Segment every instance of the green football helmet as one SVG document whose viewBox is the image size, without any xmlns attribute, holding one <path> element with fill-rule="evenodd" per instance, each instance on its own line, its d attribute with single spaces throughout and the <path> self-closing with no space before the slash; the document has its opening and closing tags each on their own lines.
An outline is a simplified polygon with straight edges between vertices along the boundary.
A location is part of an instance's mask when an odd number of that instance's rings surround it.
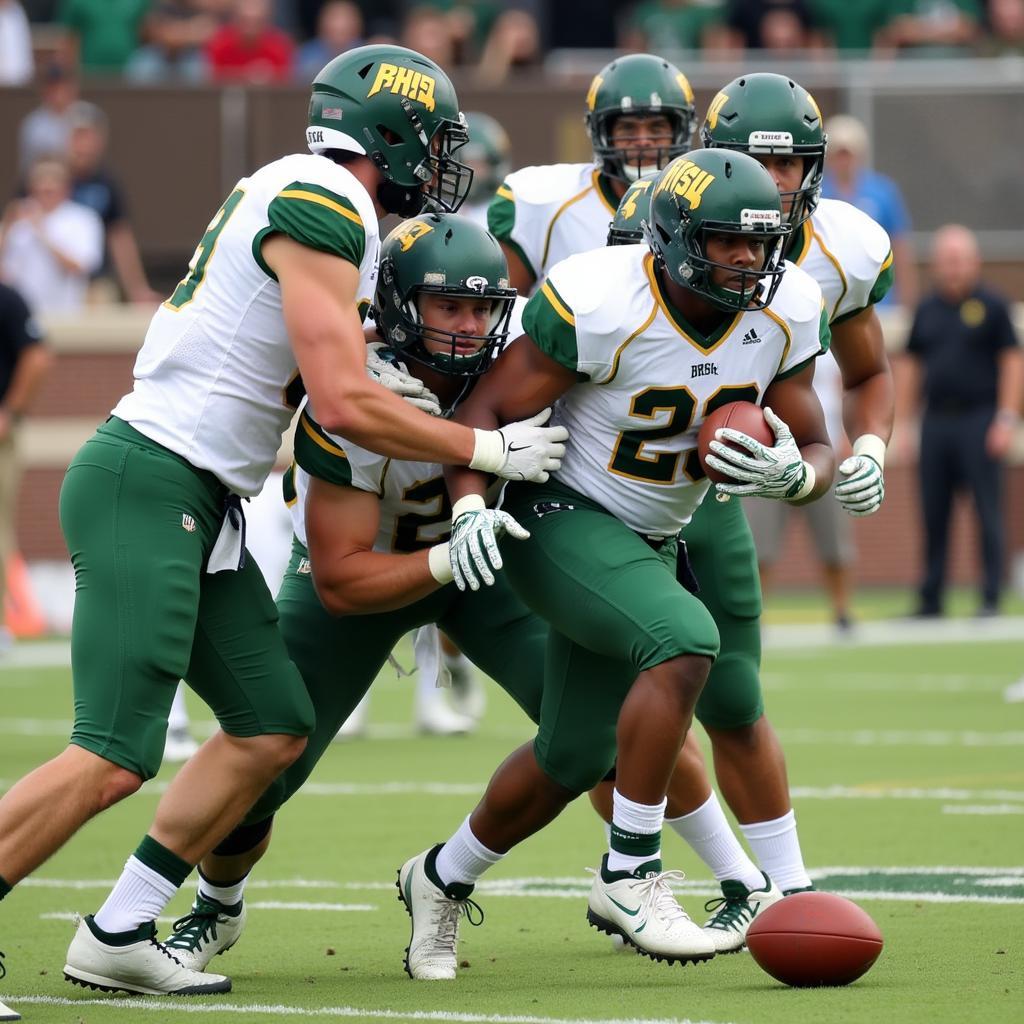
<svg viewBox="0 0 1024 1024">
<path fill-rule="evenodd" d="M 769 73 L 757 73 L 737 78 L 724 87 L 711 102 L 701 132 L 704 147 L 724 148 L 754 155 L 792 154 L 803 157 L 805 173 L 801 187 L 795 191 L 783 193 L 783 198 L 792 200 L 788 220 L 795 230 L 811 216 L 819 202 L 827 141 L 819 108 L 810 93 L 786 76 Z"/>
<path fill-rule="evenodd" d="M 643 243 L 644 237 L 642 223 L 650 219 L 650 206 L 652 185 L 659 175 L 655 172 L 639 179 L 630 185 L 620 201 L 614 217 L 610 224 L 606 245 L 610 246 Z"/>
<path fill-rule="evenodd" d="M 473 170 L 452 158 L 456 150 L 468 140 L 468 131 L 451 80 L 437 64 L 413 50 L 393 45 L 368 45 L 342 53 L 323 68 L 313 81 L 306 134 L 308 148 L 316 154 L 340 150 L 368 156 L 385 178 L 376 195 L 383 209 L 406 217 L 420 213 L 428 199 L 447 212 L 457 210 L 469 192 Z"/>
<path fill-rule="evenodd" d="M 606 176 L 628 182 L 661 169 L 672 159 L 688 149 L 695 124 L 695 112 L 692 89 L 686 77 L 672 63 L 651 54 L 631 54 L 612 61 L 594 77 L 586 98 L 585 123 L 593 145 L 594 157 Z M 657 150 L 653 163 L 641 163 L 639 158 L 631 161 L 624 150 L 612 144 L 611 133 L 615 118 L 624 115 L 666 115 L 672 126 L 672 141 L 668 147 Z"/>
<path fill-rule="evenodd" d="M 409 359 L 455 377 L 475 377 L 485 372 L 506 340 L 510 315 L 517 292 L 509 285 L 507 260 L 497 240 L 484 228 L 465 217 L 452 214 L 432 213 L 400 223 L 383 241 L 373 315 L 389 349 L 398 358 Z M 418 297 L 425 292 L 457 298 L 484 298 L 493 301 L 487 333 L 474 338 L 482 343 L 473 354 L 459 354 L 457 341 L 467 336 L 425 326 L 417 306 Z M 448 347 L 437 353 L 429 352 L 424 340 L 443 343 Z"/>
<path fill-rule="evenodd" d="M 684 154 L 665 167 L 650 190 L 650 219 L 643 225 L 645 237 L 661 268 L 672 281 L 698 294 L 718 308 L 729 311 L 760 309 L 770 304 L 784 273 L 784 244 L 792 228 L 782 220 L 780 195 L 771 176 L 757 160 L 744 154 L 718 149 L 703 149 Z M 744 270 L 713 261 L 707 255 L 706 239 L 709 234 L 755 235 L 765 241 L 765 257 L 761 267 Z M 739 278 L 736 288 L 728 288 L 713 279 L 717 269 Z"/>
<path fill-rule="evenodd" d="M 485 113 L 473 111 L 465 114 L 469 132 L 469 140 L 460 152 L 461 158 L 473 168 L 474 177 L 467 201 L 471 203 L 487 202 L 501 185 L 511 169 L 510 159 L 511 143 L 503 127 L 496 119 Z"/>
</svg>

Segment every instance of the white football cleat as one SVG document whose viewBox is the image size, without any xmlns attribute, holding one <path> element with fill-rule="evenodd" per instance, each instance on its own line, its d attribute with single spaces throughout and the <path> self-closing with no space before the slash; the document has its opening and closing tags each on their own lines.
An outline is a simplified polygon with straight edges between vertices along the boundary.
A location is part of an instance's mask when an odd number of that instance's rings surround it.
<svg viewBox="0 0 1024 1024">
<path fill-rule="evenodd" d="M 1005 688 L 1003 693 L 1004 699 L 1007 703 L 1015 703 L 1024 702 L 1024 676 L 1021 679 Z"/>
<path fill-rule="evenodd" d="M 417 710 L 417 728 L 421 733 L 431 735 L 462 735 L 470 733 L 476 728 L 476 721 L 453 710 L 448 706 L 440 690 L 435 690 L 431 698 L 421 702 Z"/>
<path fill-rule="evenodd" d="M 444 890 L 439 885 L 434 867 L 440 844 L 406 862 L 399 870 L 397 883 L 399 897 L 411 919 L 411 936 L 405 959 L 405 969 L 411 978 L 418 980 L 453 980 L 456 975 L 459 916 L 464 914 L 471 924 L 478 925 L 483 921 L 482 909 L 469 897 L 473 886 L 454 884 Z M 474 921 L 473 910 L 480 914 Z"/>
<path fill-rule="evenodd" d="M 735 880 L 722 880 L 721 885 L 723 896 L 708 902 L 704 907 L 712 916 L 703 927 L 703 931 L 713 942 L 717 953 L 733 953 L 743 949 L 748 929 L 759 912 L 784 898 L 780 889 L 762 872 L 764 884 L 760 889 L 750 890 L 742 882 Z"/>
<path fill-rule="evenodd" d="M 181 763 L 186 761 L 194 755 L 199 748 L 199 743 L 183 728 L 168 728 L 166 735 L 163 756 L 163 761 L 170 763 Z"/>
<path fill-rule="evenodd" d="M 661 871 L 661 861 L 655 860 L 642 865 L 633 873 L 607 871 L 607 853 L 596 873 L 589 897 L 587 917 L 592 926 L 610 935 L 618 935 L 641 954 L 658 961 L 694 963 L 712 959 L 716 953 L 714 943 L 689 917 L 679 904 L 669 885 L 669 881 L 681 881 L 684 877 L 681 871 Z"/>
<path fill-rule="evenodd" d="M 127 934 L 123 944 L 105 941 L 96 935 L 96 927 L 90 914 L 81 921 L 68 950 L 64 973 L 65 979 L 76 984 L 103 991 L 150 995 L 195 995 L 230 992 L 231 980 L 222 975 L 201 973 L 185 968 L 167 948 L 155 938 L 155 924 L 150 922 Z"/>
<path fill-rule="evenodd" d="M 233 907 L 226 907 L 217 901 L 197 893 L 190 913 L 174 922 L 172 935 L 164 944 L 185 968 L 195 971 L 204 971 L 215 955 L 226 953 L 237 941 L 244 927 L 247 913 L 244 901 Z"/>
<path fill-rule="evenodd" d="M 22 1016 L 13 1010 L 0 1000 L 0 1022 L 12 1022 L 22 1020 Z"/>
<path fill-rule="evenodd" d="M 343 741 L 363 736 L 366 730 L 369 704 L 369 693 L 367 693 L 339 728 L 334 738 L 335 741 Z"/>
<path fill-rule="evenodd" d="M 451 694 L 452 706 L 456 712 L 476 722 L 482 720 L 486 707 L 486 694 L 484 685 L 473 665 L 465 655 L 454 657 L 445 656 L 445 662 L 451 676 Z"/>
</svg>

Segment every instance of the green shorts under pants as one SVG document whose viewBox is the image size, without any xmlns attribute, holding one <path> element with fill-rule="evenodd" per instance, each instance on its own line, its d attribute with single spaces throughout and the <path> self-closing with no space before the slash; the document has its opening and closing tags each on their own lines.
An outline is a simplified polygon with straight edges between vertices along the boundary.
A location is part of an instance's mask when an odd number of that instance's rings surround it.
<svg viewBox="0 0 1024 1024">
<path fill-rule="evenodd" d="M 699 598 L 711 613 L 721 636 L 721 649 L 697 705 L 696 716 L 705 726 L 722 729 L 735 729 L 751 725 L 763 714 L 764 708 L 759 676 L 761 649 L 761 592 L 756 554 L 751 533 L 740 500 L 719 501 L 709 492 L 682 533 L 691 566 L 700 586 Z"/>
<path fill-rule="evenodd" d="M 482 671 L 498 683 L 535 723 L 539 716 L 547 624 L 528 611 L 499 572 L 495 585 L 462 594 L 452 583 L 403 608 L 381 613 L 333 617 L 323 608 L 315 591 L 306 550 L 296 539 L 291 560 L 278 595 L 282 631 L 289 653 L 302 675 L 316 713 L 316 726 L 301 757 L 273 783 L 245 818 L 249 824 L 265 820 L 301 787 L 337 733 L 378 675 L 397 641 L 407 632 L 435 622 Z"/>
<path fill-rule="evenodd" d="M 277 610 L 259 569 L 250 557 L 242 570 L 207 574 L 205 565 L 221 527 L 227 490 L 212 474 L 202 471 L 117 419 L 111 419 L 77 452 L 65 476 L 60 497 L 60 522 L 75 570 L 76 592 L 72 639 L 75 721 L 71 742 L 148 779 L 160 768 L 169 711 L 179 679 L 185 679 L 210 707 L 225 732 L 241 738 L 274 733 L 307 735 L 314 726 L 313 708 L 296 667 L 290 662 L 279 630 Z"/>
<path fill-rule="evenodd" d="M 719 643 L 717 629 L 705 606 L 676 581 L 674 539 L 655 549 L 598 504 L 553 480 L 545 484 L 512 484 L 507 487 L 502 506 L 532 533 L 528 541 L 503 540 L 501 547 L 506 573 L 522 600 L 550 625 L 540 726 L 535 746 L 539 763 L 554 780 L 578 793 L 587 790 L 603 778 L 615 760 L 618 711 L 639 672 L 681 655 L 717 656 Z M 575 731 L 588 737 L 591 755 L 583 765 L 560 738 Z"/>
</svg>

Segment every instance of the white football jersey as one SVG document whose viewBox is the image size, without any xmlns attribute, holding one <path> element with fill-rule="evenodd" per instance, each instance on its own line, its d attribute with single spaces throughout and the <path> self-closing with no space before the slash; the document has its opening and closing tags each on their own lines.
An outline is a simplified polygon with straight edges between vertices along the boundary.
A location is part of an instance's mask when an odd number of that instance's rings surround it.
<svg viewBox="0 0 1024 1024">
<path fill-rule="evenodd" d="M 708 487 L 696 450 L 697 433 L 706 415 L 718 406 L 740 399 L 760 404 L 770 383 L 798 371 L 828 348 L 829 332 L 820 286 L 799 268 L 790 264 L 769 309 L 737 312 L 706 338 L 693 329 L 663 296 L 654 272 L 654 258 L 644 244 L 592 250 L 558 263 L 524 312 L 524 329 L 541 350 L 582 377 L 557 403 L 553 420 L 566 426 L 570 435 L 558 480 L 599 503 L 633 530 L 652 537 L 674 536 L 688 520 Z"/>
<path fill-rule="evenodd" d="M 889 237 L 883 228 L 864 212 L 841 200 L 822 199 L 811 218 L 798 231 L 787 258 L 797 264 L 817 281 L 822 290 L 830 322 L 852 315 L 879 301 L 892 285 L 892 253 Z"/>
<path fill-rule="evenodd" d="M 487 224 L 494 235 L 519 253 L 539 283 L 554 265 L 569 256 L 606 244 L 609 227 L 619 201 L 596 165 L 589 163 L 525 167 L 510 174 L 491 202 Z"/>
<path fill-rule="evenodd" d="M 380 496 L 380 523 L 373 550 L 388 553 L 406 553 L 422 549 L 447 540 L 451 526 L 451 507 L 444 481 L 442 464 L 396 460 L 369 451 L 347 440 L 326 432 L 313 418 L 307 402 L 301 410 L 296 429 L 295 460 L 285 487 L 285 498 L 290 508 L 295 535 L 303 545 L 307 545 L 304 509 L 310 478 L 314 476 L 336 485 L 353 487 Z M 492 506 L 498 501 L 503 481 L 495 481 L 487 493 L 487 503 Z"/>
<path fill-rule="evenodd" d="M 280 285 L 261 257 L 260 246 L 267 234 L 283 233 L 311 247 L 338 255 L 359 266 L 359 307 L 368 306 L 374 294 L 379 248 L 378 224 L 371 197 L 350 172 L 321 155 L 297 154 L 272 162 L 240 181 L 209 225 L 189 265 L 189 272 L 153 317 L 134 368 L 134 388 L 112 412 L 197 467 L 214 473 L 230 490 L 246 497 L 258 493 L 271 469 L 285 431 L 301 398 L 301 384 L 283 317 Z"/>
</svg>

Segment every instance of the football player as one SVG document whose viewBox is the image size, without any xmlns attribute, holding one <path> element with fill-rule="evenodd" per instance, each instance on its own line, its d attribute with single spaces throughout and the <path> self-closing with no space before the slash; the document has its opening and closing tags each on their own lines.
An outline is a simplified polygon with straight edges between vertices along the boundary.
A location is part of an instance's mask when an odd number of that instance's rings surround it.
<svg viewBox="0 0 1024 1024">
<path fill-rule="evenodd" d="M 408 631 L 438 623 L 487 674 L 501 684 L 534 721 L 538 719 L 547 625 L 523 606 L 503 577 L 477 595 L 451 584 L 460 569 L 451 556 L 448 541 L 451 511 L 439 462 L 391 459 L 325 430 L 308 404 L 301 411 L 295 440 L 295 461 L 284 485 L 294 524 L 293 555 L 277 600 L 285 646 L 305 681 L 317 722 L 303 753 L 258 800 L 243 824 L 201 861 L 199 889 L 191 913 L 177 922 L 166 945 L 186 967 L 202 971 L 214 956 L 235 944 L 246 921 L 243 891 L 249 872 L 268 847 L 274 813 L 305 781 L 343 722 L 364 696 L 398 639 Z M 432 214 L 400 223 L 383 242 L 373 315 L 384 341 L 384 356 L 404 361 L 447 410 L 491 367 L 494 353 L 506 340 L 516 292 L 509 287 L 506 259 L 493 236 L 465 216 Z M 488 490 L 490 503 L 499 496 L 497 483 Z"/>
<path fill-rule="evenodd" d="M 471 463 L 502 475 L 540 478 L 557 465 L 561 434 L 532 423 L 489 434 L 425 414 L 367 378 L 359 303 L 372 294 L 378 251 L 377 217 L 386 212 L 414 214 L 428 201 L 452 210 L 462 203 L 471 174 L 452 154 L 467 137 L 453 86 L 437 64 L 400 46 L 372 46 L 349 51 L 328 64 L 313 84 L 306 138 L 310 153 L 275 160 L 239 182 L 209 224 L 180 283 L 154 316 L 135 364 L 134 387 L 72 461 L 61 492 L 61 523 L 77 574 L 72 649 L 76 717 L 69 748 L 13 786 L 0 801 L 0 898 L 97 813 L 139 788 L 159 768 L 169 705 L 181 677 L 212 707 L 222 727 L 181 770 L 159 804 L 155 820 L 99 912 L 83 919 L 67 952 L 66 978 L 95 988 L 154 994 L 227 991 L 230 980 L 185 969 L 156 939 L 154 921 L 196 862 L 231 830 L 275 776 L 299 756 L 314 725 L 313 706 L 279 634 L 276 609 L 257 566 L 245 557 L 241 499 L 261 490 L 305 384 L 322 428 L 394 457 Z"/>
<path fill-rule="evenodd" d="M 695 125 L 694 94 L 685 76 L 668 61 L 650 54 L 634 54 L 615 59 L 595 76 L 586 97 L 585 124 L 593 146 L 594 162 L 526 167 L 509 174 L 492 199 L 488 213 L 488 226 L 507 252 L 512 284 L 525 296 L 562 258 L 604 245 L 608 224 L 629 184 L 643 175 L 659 170 L 674 157 L 688 150 Z"/>
<path fill-rule="evenodd" d="M 458 212 L 487 228 L 489 203 L 497 190 L 501 187 L 511 169 L 510 159 L 511 143 L 503 126 L 493 117 L 483 112 L 467 111 L 466 116 L 469 140 L 460 152 L 460 158 L 474 170 L 474 176 L 465 204 Z"/>
<path fill-rule="evenodd" d="M 449 471 L 453 508 L 452 545 L 472 586 L 491 582 L 501 562 L 520 597 L 551 624 L 538 738 L 512 754 L 493 777 L 484 799 L 449 843 L 412 857 L 400 869 L 400 891 L 414 921 L 407 965 L 413 977 L 453 977 L 456 961 L 450 910 L 488 867 L 605 776 L 618 755 L 609 849 L 595 875 L 587 913 L 591 923 L 657 959 L 697 962 L 714 956 L 715 942 L 686 916 L 668 885 L 678 873 L 661 871 L 660 842 L 667 784 L 719 642 L 717 629 L 705 606 L 677 581 L 688 576 L 676 562 L 676 536 L 708 489 L 694 443 L 702 420 L 722 404 L 742 399 L 763 404 L 777 440 L 770 448 L 730 429 L 720 431 L 708 463 L 743 483 L 720 485 L 720 491 L 800 502 L 816 499 L 830 487 L 834 463 L 819 404 L 811 386 L 814 359 L 829 346 L 820 288 L 808 274 L 781 259 L 789 231 L 772 177 L 745 154 L 705 150 L 682 155 L 664 168 L 651 188 L 647 244 L 596 249 L 558 263 L 523 312 L 524 336 L 513 343 L 456 414 L 461 421 L 490 428 L 555 400 L 557 419 L 572 430 L 562 468 L 546 485 L 508 485 L 500 515 L 484 507 L 485 480 L 475 473 Z M 508 515 L 528 528 L 529 539 L 498 547 L 478 525 L 491 521 L 511 533 Z M 586 756 L 564 757 L 566 732 L 588 736 Z"/>
<path fill-rule="evenodd" d="M 717 778 L 763 873 L 756 867 L 737 842 L 703 770 L 700 750 L 692 739 L 686 743 L 669 792 L 668 821 L 710 867 L 724 892 L 713 904 L 706 927 L 720 953 L 739 950 L 756 912 L 774 899 L 775 885 L 787 894 L 812 888 L 803 860 L 790 800 L 783 751 L 765 714 L 759 679 L 761 597 L 753 542 L 740 503 L 709 500 L 702 503 L 682 533 L 701 593 L 720 630 L 722 648 L 695 711 L 711 740 Z M 705 146 L 749 153 L 765 165 L 777 184 L 791 232 L 785 255 L 815 278 L 823 292 L 831 327 L 832 350 L 843 374 L 847 433 L 856 439 L 853 456 L 842 463 L 835 496 L 852 515 L 869 515 L 878 509 L 884 494 L 882 467 L 892 422 L 892 386 L 880 325 L 874 306 L 892 284 L 892 257 L 886 233 L 865 214 L 844 202 L 818 198 L 826 143 L 819 109 L 809 93 L 790 79 L 776 74 L 751 74 L 732 81 L 712 101 L 701 132 Z M 649 206 L 649 190 L 640 180 L 623 201 L 610 233 L 610 243 L 638 240 Z M 607 820 L 612 812 L 609 787 L 593 801 Z"/>
</svg>

